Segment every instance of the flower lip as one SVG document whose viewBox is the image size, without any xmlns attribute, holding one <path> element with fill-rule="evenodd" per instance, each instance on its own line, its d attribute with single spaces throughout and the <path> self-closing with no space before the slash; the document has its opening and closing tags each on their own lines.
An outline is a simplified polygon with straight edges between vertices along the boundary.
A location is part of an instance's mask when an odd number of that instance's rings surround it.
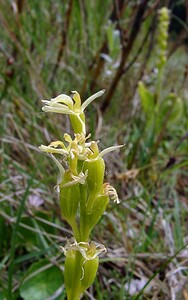
<svg viewBox="0 0 188 300">
<path fill-rule="evenodd" d="M 56 148 L 56 147 L 51 145 L 52 143 L 48 146 L 43 145 L 39 146 L 39 148 L 40 150 L 47 153 L 52 153 L 61 154 L 66 156 L 68 155 L 68 151 L 64 149 Z"/>
<path fill-rule="evenodd" d="M 81 172 L 76 176 L 76 175 L 71 174 L 72 180 L 62 185 L 61 184 L 61 188 L 63 188 L 75 185 L 79 183 L 80 184 L 85 184 L 86 179 L 88 174 L 87 170 L 85 173 Z"/>
</svg>

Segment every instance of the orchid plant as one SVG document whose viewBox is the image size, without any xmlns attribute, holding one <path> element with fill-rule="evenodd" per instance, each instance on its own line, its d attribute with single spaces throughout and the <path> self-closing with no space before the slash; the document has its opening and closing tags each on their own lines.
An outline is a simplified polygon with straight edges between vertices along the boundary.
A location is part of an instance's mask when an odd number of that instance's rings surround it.
<svg viewBox="0 0 188 300">
<path fill-rule="evenodd" d="M 103 95 L 104 90 L 102 90 L 89 97 L 82 105 L 80 96 L 77 91 L 73 91 L 71 96 L 62 94 L 51 100 L 41 100 L 45 104 L 42 110 L 46 112 L 52 112 L 69 115 L 74 133 L 73 137 L 66 133 L 64 134 L 63 141 L 53 141 L 49 146 L 41 145 L 39 148 L 44 152 L 48 153 L 56 164 L 59 171 L 58 181 L 56 186 L 60 200 L 60 205 L 62 216 L 72 228 L 73 236 L 64 247 L 60 247 L 66 258 L 64 274 L 66 291 L 68 300 L 76 300 L 80 299 L 85 290 L 90 287 L 95 278 L 99 263 L 99 254 L 106 250 L 105 246 L 89 240 L 91 232 L 100 219 L 105 210 L 110 200 L 112 200 L 118 204 L 119 200 L 115 189 L 108 183 L 104 183 L 104 179 L 105 165 L 103 157 L 106 153 L 119 149 L 123 145 L 110 147 L 100 152 L 98 146 L 98 141 L 90 141 L 91 134 L 86 135 L 85 110 L 90 103 L 97 98 Z"/>
</svg>

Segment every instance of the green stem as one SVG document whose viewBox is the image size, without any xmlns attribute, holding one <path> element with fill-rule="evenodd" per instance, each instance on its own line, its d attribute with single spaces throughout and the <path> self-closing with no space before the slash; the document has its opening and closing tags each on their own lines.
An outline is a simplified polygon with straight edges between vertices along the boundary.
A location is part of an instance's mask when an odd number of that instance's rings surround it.
<svg viewBox="0 0 188 300">
<path fill-rule="evenodd" d="M 82 242 L 87 242 L 89 238 L 88 221 L 86 211 L 86 200 L 87 194 L 86 187 L 82 186 L 80 186 L 80 195 L 81 193 L 80 202 L 80 238 Z"/>
<path fill-rule="evenodd" d="M 156 89 L 156 101 L 157 111 L 156 111 L 158 114 L 159 105 L 161 101 L 161 95 L 162 87 L 164 72 L 164 65 L 160 67 L 158 73 L 159 71 L 158 75 Z"/>
<path fill-rule="evenodd" d="M 80 239 L 80 231 L 79 230 L 75 219 L 71 220 L 69 220 L 69 224 L 71 225 L 73 232 L 73 236 L 75 237 L 76 241 L 78 241 L 79 243 Z"/>
</svg>

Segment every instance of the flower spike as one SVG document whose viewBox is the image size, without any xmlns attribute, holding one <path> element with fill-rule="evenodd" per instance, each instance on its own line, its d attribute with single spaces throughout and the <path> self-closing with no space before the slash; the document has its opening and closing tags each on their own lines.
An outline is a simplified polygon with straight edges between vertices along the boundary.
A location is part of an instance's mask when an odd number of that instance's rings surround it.
<svg viewBox="0 0 188 300">
<path fill-rule="evenodd" d="M 80 299 L 81 295 L 89 288 L 95 279 L 99 264 L 99 256 L 101 252 L 106 251 L 104 246 L 90 241 L 90 235 L 95 226 L 99 221 L 105 211 L 110 200 L 116 203 L 120 203 L 116 190 L 108 183 L 104 183 L 105 167 L 105 163 L 103 156 L 124 146 L 120 145 L 110 147 L 100 152 L 98 145 L 99 141 L 88 140 L 92 135 L 86 135 L 85 109 L 97 98 L 103 95 L 106 90 L 101 90 L 88 98 L 83 104 L 80 96 L 77 91 L 73 91 L 71 96 L 63 94 L 49 100 L 41 100 L 44 104 L 42 110 L 46 112 L 54 112 L 69 115 L 70 121 L 75 135 L 64 134 L 62 142 L 58 140 L 50 143 L 48 146 L 40 145 L 40 150 L 51 156 L 59 170 L 58 179 L 56 187 L 59 197 L 60 209 L 63 219 L 71 226 L 73 234 L 73 238 L 67 241 L 66 245 L 60 248 L 65 255 L 64 274 L 64 281 L 68 300 L 76 299 Z"/>
</svg>

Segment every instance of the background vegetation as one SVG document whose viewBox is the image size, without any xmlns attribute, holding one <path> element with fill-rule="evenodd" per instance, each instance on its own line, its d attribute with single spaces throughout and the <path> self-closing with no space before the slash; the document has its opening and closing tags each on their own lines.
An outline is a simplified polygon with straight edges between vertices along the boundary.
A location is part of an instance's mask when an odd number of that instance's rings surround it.
<svg viewBox="0 0 188 300">
<path fill-rule="evenodd" d="M 188 17 L 186 1 L 169 1 L 147 0 L 138 1 L 114 0 L 96 1 L 76 0 L 58 1 L 36 0 L 0 0 L 0 73 L 0 123 L 1 148 L 0 197 L 0 299 L 50 300 L 55 299 L 65 299 L 62 273 L 64 258 L 59 248 L 71 234 L 70 229 L 61 217 L 57 195 L 54 189 L 57 171 L 51 160 L 39 152 L 38 145 L 61 139 L 63 132 L 72 133 L 67 117 L 41 112 L 41 99 L 49 99 L 61 93 L 69 94 L 71 90 L 77 90 L 84 100 L 91 94 L 105 88 L 106 92 L 103 98 L 97 101 L 88 112 L 88 130 L 95 139 L 100 139 L 100 148 L 117 144 L 127 144 L 120 152 L 106 156 L 106 180 L 111 182 L 117 189 L 122 203 L 117 206 L 112 203 L 93 234 L 93 239 L 106 245 L 108 252 L 102 257 L 97 279 L 94 284 L 82 298 L 87 299 L 188 299 L 188 251 L 186 247 L 188 243 L 188 158 L 188 112 L 187 65 Z M 168 44 L 167 61 L 163 68 L 163 75 L 159 76 L 158 58 L 160 54 L 158 9 L 165 6 L 171 9 Z"/>
</svg>

